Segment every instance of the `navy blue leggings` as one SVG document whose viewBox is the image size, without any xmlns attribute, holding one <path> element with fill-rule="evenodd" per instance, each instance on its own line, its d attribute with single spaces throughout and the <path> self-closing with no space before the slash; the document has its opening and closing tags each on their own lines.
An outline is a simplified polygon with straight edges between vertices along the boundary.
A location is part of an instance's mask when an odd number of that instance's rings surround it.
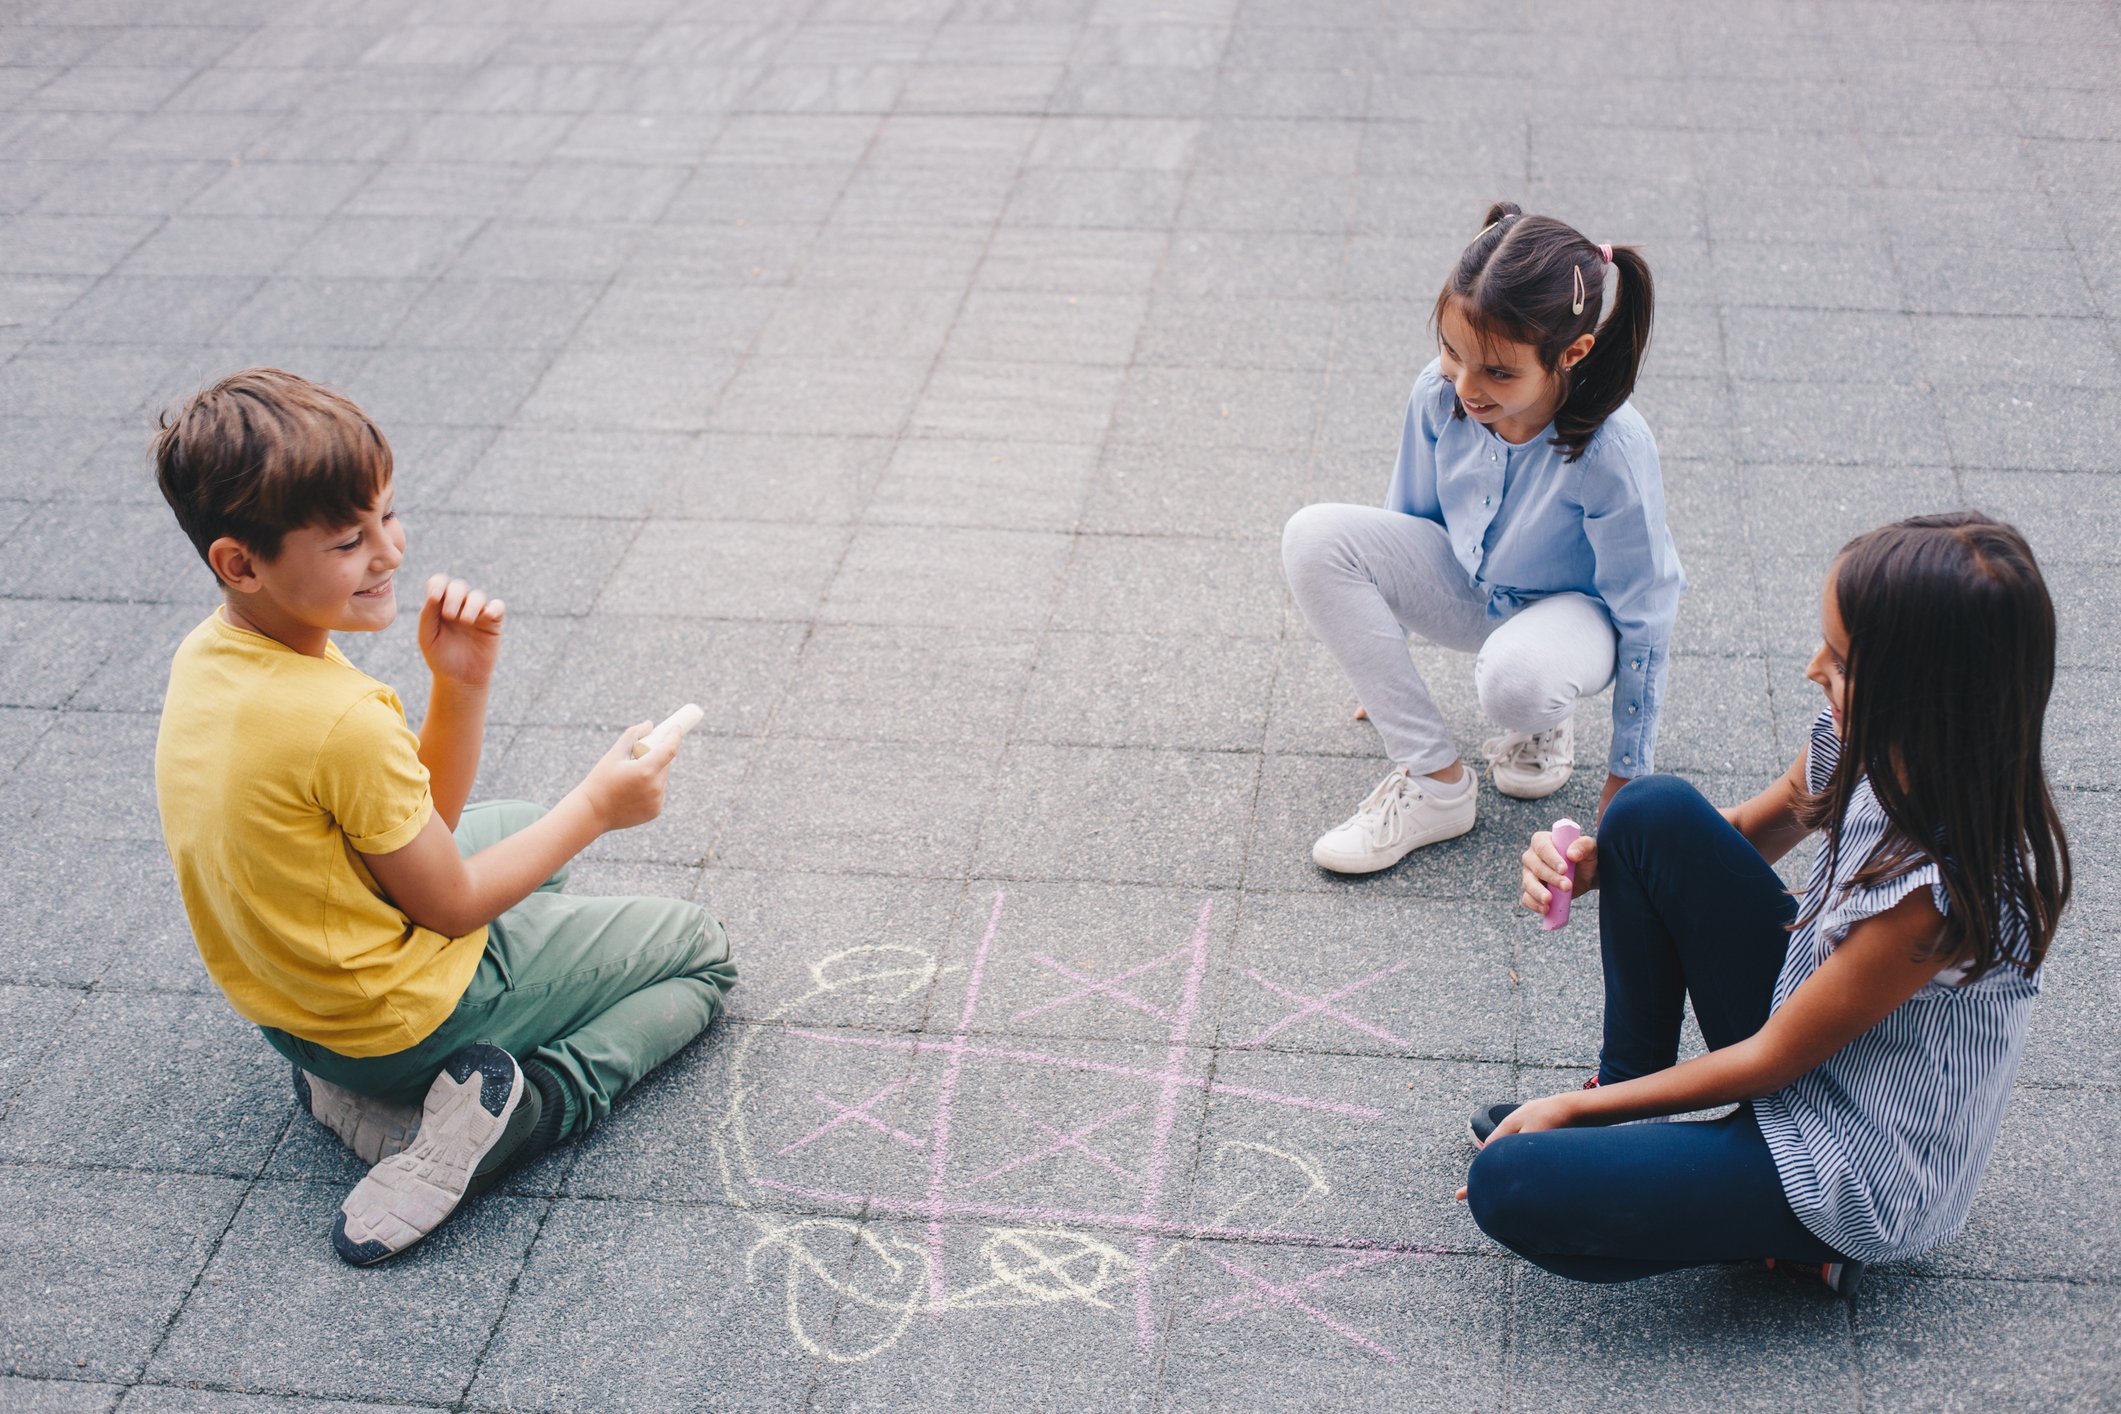
<svg viewBox="0 0 2121 1414">
<path fill-rule="evenodd" d="M 1808 1262 L 1841 1260 L 1793 1215 L 1749 1104 L 1714 1121 L 1550 1130 L 1493 1140 L 1475 1160 L 1467 1182 L 1474 1219 L 1489 1236 L 1546 1270 L 1583 1281 L 1626 1281 L 1690 1266 L 1770 1257 Z M 1768 1018 L 1796 904 L 1763 858 L 1692 786 L 1673 776 L 1636 779 L 1618 794 L 1607 811 L 1598 838 L 1599 919 L 1606 992 L 1600 1083 L 1615 1083 L 1668 1068 L 1675 1063 L 1686 997 L 1711 1049 L 1752 1036 Z"/>
</svg>

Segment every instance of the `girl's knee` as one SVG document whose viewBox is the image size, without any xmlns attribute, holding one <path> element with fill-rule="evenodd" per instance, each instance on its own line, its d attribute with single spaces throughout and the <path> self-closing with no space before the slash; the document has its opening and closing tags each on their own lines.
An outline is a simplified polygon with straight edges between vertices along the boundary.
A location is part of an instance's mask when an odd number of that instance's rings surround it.
<svg viewBox="0 0 2121 1414">
<path fill-rule="evenodd" d="M 1303 583 L 1336 568 L 1348 568 L 1352 563 L 1352 549 L 1340 515 L 1346 508 L 1327 503 L 1308 505 L 1294 513 L 1285 524 L 1282 539 L 1282 554 L 1285 576 L 1293 588 L 1300 588 Z"/>
<path fill-rule="evenodd" d="M 1633 843 L 1649 841 L 1675 830 L 1696 831 L 1710 815 L 1720 822 L 1722 817 L 1694 786 L 1680 777 L 1671 775 L 1653 775 L 1634 778 L 1617 793 L 1604 813 L 1599 832 L 1601 847 L 1623 848 Z"/>
<path fill-rule="evenodd" d="M 1478 1227 L 1492 1239 L 1514 1249 L 1522 1245 L 1524 1216 L 1527 1208 L 1523 1156 L 1526 1146 L 1507 1137 L 1489 1142 L 1474 1159 L 1466 1181 L 1468 1207 Z"/>
<path fill-rule="evenodd" d="M 1516 731 L 1541 731 L 1558 725 L 1572 713 L 1576 700 L 1573 693 L 1527 654 L 1495 647 L 1492 642 L 1476 655 L 1474 671 L 1476 690 L 1484 714 L 1499 726 Z"/>
</svg>

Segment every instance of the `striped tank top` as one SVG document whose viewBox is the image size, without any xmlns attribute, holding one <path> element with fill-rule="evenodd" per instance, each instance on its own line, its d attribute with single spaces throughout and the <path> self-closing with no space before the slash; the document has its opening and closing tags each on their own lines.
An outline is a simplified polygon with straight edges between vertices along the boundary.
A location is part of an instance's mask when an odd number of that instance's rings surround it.
<svg viewBox="0 0 2121 1414">
<path fill-rule="evenodd" d="M 1791 1208 L 1807 1229 L 1848 1258 L 1868 1262 L 1906 1258 L 1951 1239 L 1961 1230 L 1994 1145 L 2021 1053 L 2038 981 L 2003 961 L 1975 982 L 1962 983 L 1962 968 L 1948 968 L 1864 1034 L 1792 1085 L 1752 1103 Z M 1843 821 L 1840 858 L 1830 878 L 1823 847 L 1812 865 L 1803 911 L 1817 916 L 1793 935 L 1772 999 L 1777 1009 L 1816 971 L 1855 924 L 1890 908 L 1914 890 L 1926 887 L 1940 915 L 1948 910 L 1948 897 L 1935 862 L 1925 862 L 1875 889 L 1852 888 L 1850 881 L 1891 826 L 1867 779 L 1858 785 Z M 1822 713 L 1810 731 L 1806 785 L 1822 791 L 1841 751 L 1830 713 Z M 2005 912 L 2003 954 L 2023 958 L 2028 946 L 2022 915 Z"/>
</svg>

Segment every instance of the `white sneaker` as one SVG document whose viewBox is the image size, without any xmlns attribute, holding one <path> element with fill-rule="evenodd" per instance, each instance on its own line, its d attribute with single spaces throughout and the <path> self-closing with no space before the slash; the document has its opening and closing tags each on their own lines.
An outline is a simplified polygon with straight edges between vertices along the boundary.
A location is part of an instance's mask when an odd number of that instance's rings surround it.
<svg viewBox="0 0 2121 1414">
<path fill-rule="evenodd" d="M 1566 784 L 1573 772 L 1573 720 L 1540 733 L 1510 732 L 1483 742 L 1482 752 L 1490 764 L 1494 784 L 1501 794 L 1520 799 L 1540 799 L 1552 795 Z"/>
<path fill-rule="evenodd" d="M 1351 875 L 1387 869 L 1416 848 L 1468 833 L 1475 823 L 1478 792 L 1477 779 L 1466 781 L 1460 795 L 1440 800 L 1425 790 L 1426 778 L 1414 776 L 1407 767 L 1397 767 L 1370 793 L 1353 816 L 1315 841 L 1313 859 L 1323 869 Z"/>
</svg>

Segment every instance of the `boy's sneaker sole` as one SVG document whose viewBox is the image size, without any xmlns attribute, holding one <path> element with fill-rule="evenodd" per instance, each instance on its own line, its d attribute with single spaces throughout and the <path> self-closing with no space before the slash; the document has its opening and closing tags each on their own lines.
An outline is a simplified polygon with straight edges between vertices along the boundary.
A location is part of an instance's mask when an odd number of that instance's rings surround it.
<svg viewBox="0 0 2121 1414">
<path fill-rule="evenodd" d="M 451 1058 L 429 1088 L 418 1133 L 408 1149 L 377 1164 L 344 1200 L 331 1237 L 338 1255 L 352 1265 L 370 1265 L 405 1251 L 440 1226 L 470 1193 L 487 1186 L 529 1137 L 542 1106 L 525 1098 L 531 1087 L 513 1057 L 499 1047 L 482 1043 L 465 1048 Z"/>
<path fill-rule="evenodd" d="M 293 1086 L 298 1107 L 328 1129 L 360 1159 L 371 1166 L 406 1149 L 414 1141 L 424 1113 L 421 1106 L 394 1104 L 353 1092 L 305 1071 L 298 1065 L 293 1067 Z"/>
</svg>

